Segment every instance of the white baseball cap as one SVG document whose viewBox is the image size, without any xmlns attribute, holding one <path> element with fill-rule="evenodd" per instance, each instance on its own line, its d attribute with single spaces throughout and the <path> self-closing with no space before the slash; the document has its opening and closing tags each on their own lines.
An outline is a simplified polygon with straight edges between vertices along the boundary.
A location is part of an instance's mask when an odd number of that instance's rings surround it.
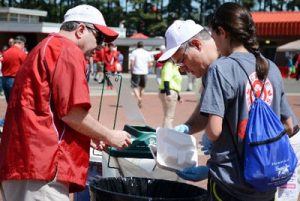
<svg viewBox="0 0 300 201">
<path fill-rule="evenodd" d="M 166 42 L 166 50 L 158 60 L 159 61 L 164 61 L 170 58 L 172 55 L 176 53 L 176 52 L 182 44 L 190 39 L 204 29 L 201 25 L 197 24 L 192 20 L 187 20 L 185 21 L 181 20 L 177 20 L 173 22 L 173 23 L 167 30 L 165 34 Z"/>
<path fill-rule="evenodd" d="M 107 27 L 104 19 L 103 16 L 99 10 L 92 6 L 88 5 L 79 5 L 77 6 L 72 8 L 68 10 L 64 16 L 64 22 L 76 21 L 77 22 L 84 22 L 93 24 L 97 29 L 105 35 L 105 42 L 111 42 L 115 40 L 118 36 L 119 34 L 111 29 Z"/>
</svg>

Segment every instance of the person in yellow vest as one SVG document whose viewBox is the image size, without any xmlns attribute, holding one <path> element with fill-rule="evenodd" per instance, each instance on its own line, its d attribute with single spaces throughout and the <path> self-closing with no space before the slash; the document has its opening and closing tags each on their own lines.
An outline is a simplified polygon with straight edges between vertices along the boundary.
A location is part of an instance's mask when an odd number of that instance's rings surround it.
<svg viewBox="0 0 300 201">
<path fill-rule="evenodd" d="M 177 101 L 180 101 L 180 97 L 179 92 L 181 91 L 181 87 L 182 77 L 179 71 L 179 66 L 170 61 L 168 61 L 164 63 L 161 73 L 161 82 L 159 88 L 160 90 L 159 97 L 162 103 L 164 114 L 163 124 L 162 127 L 167 128 L 172 128 L 173 126 L 173 122 L 175 114 Z"/>
</svg>

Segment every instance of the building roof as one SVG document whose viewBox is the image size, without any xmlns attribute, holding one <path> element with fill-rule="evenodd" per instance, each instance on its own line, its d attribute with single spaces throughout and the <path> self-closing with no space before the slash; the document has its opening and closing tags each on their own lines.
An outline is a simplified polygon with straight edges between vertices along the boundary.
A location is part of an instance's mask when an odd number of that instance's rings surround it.
<svg viewBox="0 0 300 201">
<path fill-rule="evenodd" d="M 257 36 L 275 37 L 286 36 L 299 36 L 300 38 L 300 11 L 295 11 L 291 12 L 288 11 L 284 12 L 253 12 L 251 13 L 256 26 Z"/>
<path fill-rule="evenodd" d="M 165 39 L 162 37 L 156 37 L 154 38 L 143 39 L 129 38 L 117 38 L 115 42 L 114 43 L 118 46 L 136 46 L 139 41 L 143 41 L 145 47 L 146 46 L 157 46 L 164 45 L 165 43 Z"/>
<path fill-rule="evenodd" d="M 35 16 L 46 17 L 47 15 L 47 11 L 31 9 L 26 9 L 10 7 L 2 7 L 4 8 L 0 8 L 0 13 L 11 14 L 19 14 Z"/>
<path fill-rule="evenodd" d="M 150 38 L 148 36 L 142 33 L 136 33 L 129 37 L 129 38 L 138 39 L 145 39 Z"/>
</svg>

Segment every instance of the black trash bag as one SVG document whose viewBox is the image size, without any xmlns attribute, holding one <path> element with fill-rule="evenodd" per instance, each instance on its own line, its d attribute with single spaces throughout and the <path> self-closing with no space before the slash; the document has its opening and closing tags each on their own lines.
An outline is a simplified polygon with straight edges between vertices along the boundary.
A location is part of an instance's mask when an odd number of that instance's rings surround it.
<svg viewBox="0 0 300 201">
<path fill-rule="evenodd" d="M 94 181 L 90 183 L 91 196 L 93 201 L 159 201 L 207 201 L 207 191 L 201 188 L 195 186 L 177 182 L 173 181 L 152 179 L 148 178 L 124 177 L 105 178 Z"/>
</svg>

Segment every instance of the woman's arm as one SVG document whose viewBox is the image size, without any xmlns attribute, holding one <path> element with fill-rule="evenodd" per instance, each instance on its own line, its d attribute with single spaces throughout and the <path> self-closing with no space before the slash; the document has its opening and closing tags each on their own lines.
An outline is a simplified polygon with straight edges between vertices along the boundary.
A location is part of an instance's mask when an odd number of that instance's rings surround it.
<svg viewBox="0 0 300 201">
<path fill-rule="evenodd" d="M 214 141 L 216 141 L 219 137 L 222 131 L 222 128 L 223 118 L 219 117 L 221 116 L 213 115 L 209 115 L 208 120 L 207 127 L 206 125 L 206 130 L 209 140 Z"/>
</svg>

